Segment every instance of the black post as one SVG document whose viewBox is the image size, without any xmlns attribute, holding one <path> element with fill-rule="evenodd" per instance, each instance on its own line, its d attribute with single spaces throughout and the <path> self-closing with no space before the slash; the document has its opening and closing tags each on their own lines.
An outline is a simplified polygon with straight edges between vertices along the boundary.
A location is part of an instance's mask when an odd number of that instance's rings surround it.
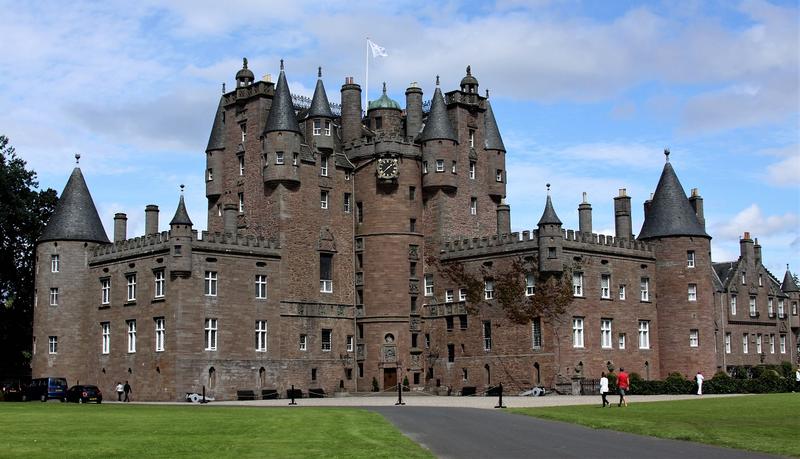
<svg viewBox="0 0 800 459">
<path fill-rule="evenodd" d="M 502 399 L 503 395 L 503 386 L 501 382 L 499 385 L 499 398 L 498 405 L 494 407 L 497 408 L 506 408 L 506 407 L 503 403 Z"/>
<path fill-rule="evenodd" d="M 201 403 L 203 404 L 207 403 L 207 401 L 205 395 L 206 389 L 204 384 L 202 387 L 202 398 Z"/>
<path fill-rule="evenodd" d="M 291 401 L 289 404 L 290 406 L 294 405 L 298 405 L 297 404 L 295 401 L 295 392 L 294 385 L 292 385 L 291 388 Z"/>
<path fill-rule="evenodd" d="M 398 401 L 399 402 L 395 403 L 395 406 L 401 405 L 405 405 L 405 404 L 402 400 L 402 383 L 398 383 L 397 388 L 398 386 Z"/>
</svg>

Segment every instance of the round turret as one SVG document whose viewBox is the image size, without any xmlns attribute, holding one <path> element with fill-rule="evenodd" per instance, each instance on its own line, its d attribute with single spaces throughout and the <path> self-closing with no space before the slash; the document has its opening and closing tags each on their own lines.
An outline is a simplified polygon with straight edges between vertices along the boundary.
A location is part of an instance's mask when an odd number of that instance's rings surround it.
<svg viewBox="0 0 800 459">
<path fill-rule="evenodd" d="M 468 65 L 466 69 L 466 75 L 461 79 L 460 86 L 462 91 L 468 93 L 477 93 L 479 84 L 477 79 L 471 74 L 471 66 Z"/>
<path fill-rule="evenodd" d="M 237 82 L 237 87 L 246 86 L 253 83 L 255 78 L 253 72 L 248 69 L 248 63 L 247 58 L 243 58 L 243 68 L 238 71 L 235 78 Z"/>
<path fill-rule="evenodd" d="M 368 127 L 374 131 L 379 131 L 390 134 L 402 135 L 402 112 L 399 103 L 388 97 L 386 87 L 385 81 L 383 87 L 383 93 L 379 99 L 368 102 Z"/>
</svg>

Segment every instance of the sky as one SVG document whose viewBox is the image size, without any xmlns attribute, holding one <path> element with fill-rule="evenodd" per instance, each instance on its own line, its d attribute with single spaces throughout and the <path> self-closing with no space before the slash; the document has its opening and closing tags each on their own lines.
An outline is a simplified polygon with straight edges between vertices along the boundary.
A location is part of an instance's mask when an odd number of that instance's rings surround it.
<svg viewBox="0 0 800 459">
<path fill-rule="evenodd" d="M 160 227 L 165 231 L 177 205 L 180 184 L 186 184 L 186 203 L 197 230 L 205 229 L 205 150 L 223 82 L 230 88 L 245 56 L 256 76 L 277 75 L 283 58 L 291 92 L 311 96 L 320 65 L 330 102 L 339 102 L 339 89 L 348 75 L 364 87 L 367 36 L 386 49 L 388 56 L 370 59 L 369 99 L 376 99 L 385 80 L 390 96 L 404 105 L 404 89 L 416 81 L 429 99 L 440 74 L 443 91 L 456 90 L 467 65 L 489 95 L 507 151 L 508 195 L 514 232 L 535 228 L 542 213 L 549 182 L 556 211 L 566 228 L 577 229 L 577 209 L 583 191 L 588 193 L 596 232 L 614 235 L 613 199 L 623 187 L 632 198 L 634 234 L 642 227 L 642 204 L 654 190 L 664 164 L 664 147 L 687 193 L 697 187 L 703 199 L 713 261 L 733 261 L 739 256 L 739 239 L 746 230 L 761 243 L 765 266 L 781 281 L 787 265 L 800 272 L 800 43 L 798 1 L 669 1 L 517 0 L 450 2 L 382 0 L 351 2 L 226 0 L 18 2 L 0 0 L 4 33 L 0 45 L 0 133 L 9 137 L 17 152 L 38 175 L 40 186 L 61 192 L 80 152 L 80 165 L 108 234 L 113 234 L 113 213 L 127 212 L 129 238 L 144 233 L 144 206 L 157 203 L 161 210 Z"/>
</svg>

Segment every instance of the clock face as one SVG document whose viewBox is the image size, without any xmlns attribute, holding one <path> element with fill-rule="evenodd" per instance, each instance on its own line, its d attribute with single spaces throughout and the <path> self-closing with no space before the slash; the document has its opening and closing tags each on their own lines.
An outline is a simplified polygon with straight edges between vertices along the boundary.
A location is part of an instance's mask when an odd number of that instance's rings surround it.
<svg viewBox="0 0 800 459">
<path fill-rule="evenodd" d="M 394 179 L 398 177 L 398 163 L 397 159 L 393 158 L 382 158 L 377 161 L 377 175 L 379 179 Z"/>
</svg>

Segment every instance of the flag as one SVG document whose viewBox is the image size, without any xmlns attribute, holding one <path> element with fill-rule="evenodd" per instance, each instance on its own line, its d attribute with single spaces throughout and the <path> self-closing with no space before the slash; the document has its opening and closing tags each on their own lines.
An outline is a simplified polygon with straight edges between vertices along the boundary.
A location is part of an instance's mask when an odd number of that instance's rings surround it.
<svg viewBox="0 0 800 459">
<path fill-rule="evenodd" d="M 368 39 L 367 38 L 372 54 L 373 58 L 378 57 L 388 57 L 388 55 L 385 48 L 380 46 Z"/>
</svg>

